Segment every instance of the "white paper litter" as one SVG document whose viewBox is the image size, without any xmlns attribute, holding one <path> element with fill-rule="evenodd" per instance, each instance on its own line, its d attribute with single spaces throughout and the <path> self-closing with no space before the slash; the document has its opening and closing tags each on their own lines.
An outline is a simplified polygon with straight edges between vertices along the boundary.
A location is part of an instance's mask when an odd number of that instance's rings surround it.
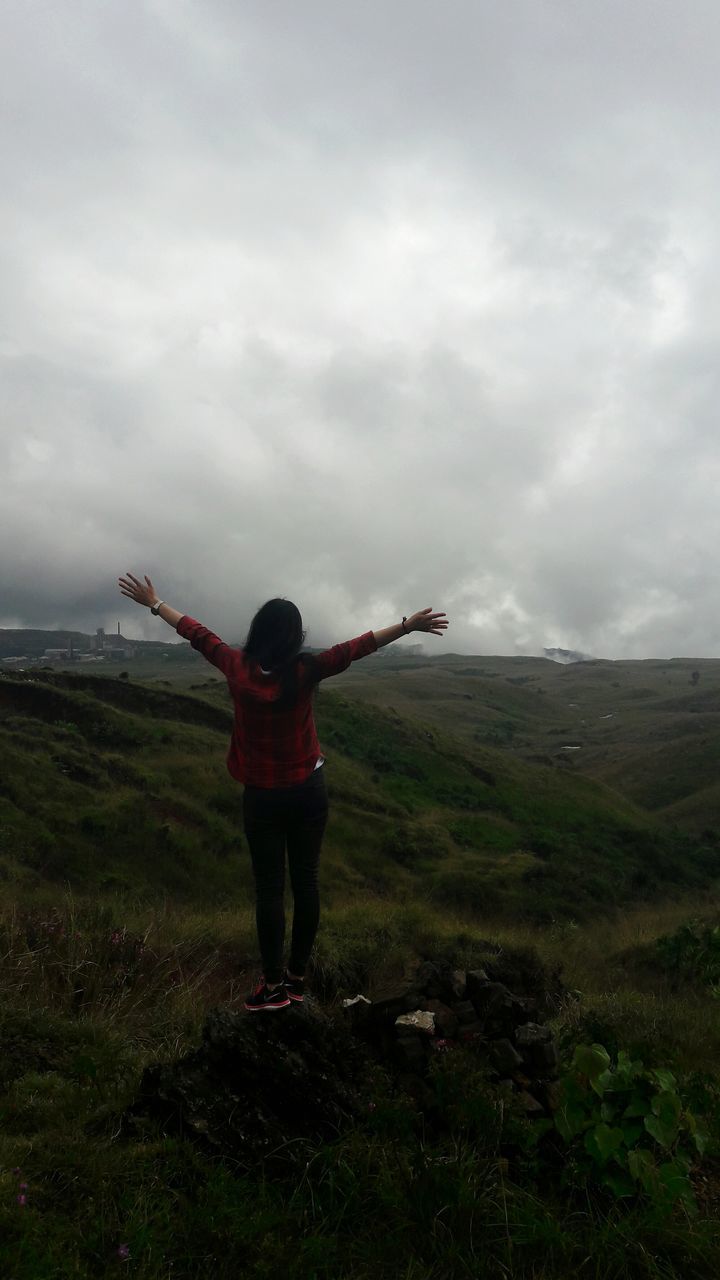
<svg viewBox="0 0 720 1280">
<path fill-rule="evenodd" d="M 347 1008 L 357 1004 L 357 1003 L 362 1002 L 369 1005 L 371 1001 L 360 993 L 353 998 L 348 998 L 343 1000 L 342 1003 L 343 1008 Z"/>
</svg>

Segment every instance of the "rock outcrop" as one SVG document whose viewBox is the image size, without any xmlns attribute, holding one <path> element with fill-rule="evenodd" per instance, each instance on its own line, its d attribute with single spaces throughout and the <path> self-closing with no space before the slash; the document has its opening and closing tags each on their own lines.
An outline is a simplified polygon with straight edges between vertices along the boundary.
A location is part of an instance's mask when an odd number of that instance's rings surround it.
<svg viewBox="0 0 720 1280">
<path fill-rule="evenodd" d="M 514 1089 L 528 1114 L 537 1115 L 554 1109 L 555 1101 L 552 1085 L 557 1076 L 558 1055 L 550 1029 L 543 1022 L 543 995 L 516 995 L 502 982 L 492 981 L 485 969 L 462 971 L 442 962 L 427 961 L 421 965 L 411 983 L 393 995 L 369 1004 L 349 1004 L 346 1011 L 356 1033 L 372 1046 L 377 1056 L 393 1064 L 412 1093 L 422 1097 L 426 1091 L 417 1085 L 425 1080 L 432 1054 L 449 1052 L 460 1046 L 469 1047 L 486 1061 L 490 1076 Z"/>
<path fill-rule="evenodd" d="M 304 1163 L 318 1142 L 330 1140 L 370 1110 L 378 1065 L 400 1090 L 412 1097 L 429 1122 L 441 1121 L 429 1068 L 434 1056 L 468 1048 L 487 1066 L 487 1075 L 513 1092 L 528 1116 L 542 1116 L 556 1108 L 557 1051 L 549 1028 L 543 1022 L 544 993 L 519 995 L 481 969 L 465 972 L 440 961 L 426 961 L 400 990 L 380 1000 L 347 999 L 343 1011 L 325 1012 L 310 999 L 302 1006 L 258 1015 L 217 1010 L 207 1016 L 200 1048 L 173 1063 L 154 1065 L 144 1073 L 137 1100 L 125 1116 L 125 1132 L 137 1131 L 146 1116 L 160 1121 L 164 1129 L 188 1135 L 248 1170 L 262 1163 Z"/>
<path fill-rule="evenodd" d="M 172 1063 L 155 1065 L 144 1071 L 137 1100 L 124 1119 L 130 1132 L 135 1131 L 145 1115 L 160 1121 L 165 1130 L 188 1135 L 250 1169 L 260 1161 L 305 1162 L 309 1146 L 337 1136 L 355 1116 L 368 1109 L 362 1099 L 371 1064 L 367 1050 L 350 1031 L 309 1008 L 290 1008 L 270 1013 L 245 1014 L 216 1009 L 207 1016 L 198 1050 Z"/>
</svg>

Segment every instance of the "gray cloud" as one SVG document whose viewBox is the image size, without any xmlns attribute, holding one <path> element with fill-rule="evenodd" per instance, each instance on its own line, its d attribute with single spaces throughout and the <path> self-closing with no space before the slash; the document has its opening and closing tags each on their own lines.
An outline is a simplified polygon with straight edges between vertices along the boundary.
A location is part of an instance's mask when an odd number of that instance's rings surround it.
<svg viewBox="0 0 720 1280">
<path fill-rule="evenodd" d="M 219 0 L 147 0 L 134 6 L 40 1 L 6 7 L 2 62 L 4 180 L 0 201 L 0 435 L 4 459 L 0 531 L 0 625 L 122 625 L 126 634 L 156 636 L 160 625 L 115 593 L 119 572 L 149 572 L 172 602 L 235 639 L 261 600 L 279 592 L 297 599 L 316 643 L 385 623 L 426 603 L 449 609 L 454 627 L 436 651 L 535 652 L 554 643 L 608 656 L 716 653 L 715 597 L 718 242 L 714 212 L 720 181 L 714 126 L 717 108 L 717 6 L 551 0 L 482 7 L 470 0 L 257 6 Z"/>
</svg>

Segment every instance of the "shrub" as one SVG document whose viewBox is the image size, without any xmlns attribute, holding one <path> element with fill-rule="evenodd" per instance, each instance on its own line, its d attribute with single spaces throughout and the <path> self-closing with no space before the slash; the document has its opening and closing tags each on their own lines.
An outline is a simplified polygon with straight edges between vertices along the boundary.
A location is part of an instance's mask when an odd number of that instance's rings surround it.
<svg viewBox="0 0 720 1280">
<path fill-rule="evenodd" d="M 411 866 L 429 858 L 436 859 L 447 855 L 449 851 L 449 842 L 446 830 L 438 826 L 405 823 L 396 825 L 382 844 L 381 853 L 402 865 Z"/>
<path fill-rule="evenodd" d="M 431 901 L 447 906 L 464 913 L 469 912 L 485 917 L 495 911 L 500 911 L 507 904 L 507 897 L 503 886 L 490 881 L 482 869 L 463 866 L 452 866 L 439 870 L 429 879 L 428 888 Z"/>
<path fill-rule="evenodd" d="M 657 954 L 664 968 L 680 977 L 686 978 L 714 988 L 720 988 L 720 925 L 709 925 L 701 926 L 694 921 L 677 928 L 675 933 L 661 937 L 656 942 Z"/>
</svg>

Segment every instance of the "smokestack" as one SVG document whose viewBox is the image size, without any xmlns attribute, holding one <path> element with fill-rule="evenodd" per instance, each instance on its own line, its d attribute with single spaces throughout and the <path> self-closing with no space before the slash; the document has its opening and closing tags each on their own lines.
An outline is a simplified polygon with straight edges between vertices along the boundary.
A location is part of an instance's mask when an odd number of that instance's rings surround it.
<svg viewBox="0 0 720 1280">
<path fill-rule="evenodd" d="M 120 623 L 118 619 L 117 626 L 117 630 L 118 638 L 120 635 Z"/>
</svg>

